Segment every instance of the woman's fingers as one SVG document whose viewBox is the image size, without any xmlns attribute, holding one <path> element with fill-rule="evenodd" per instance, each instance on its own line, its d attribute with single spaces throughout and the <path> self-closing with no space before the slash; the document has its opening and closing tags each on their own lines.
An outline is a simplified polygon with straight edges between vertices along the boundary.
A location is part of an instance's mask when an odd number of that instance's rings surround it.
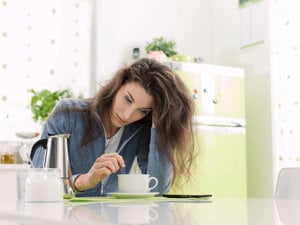
<svg viewBox="0 0 300 225">
<path fill-rule="evenodd" d="M 109 159 L 104 161 L 100 160 L 97 160 L 94 164 L 93 169 L 95 170 L 99 170 L 105 168 L 111 173 L 115 173 L 119 168 L 118 162 L 114 159 Z"/>
<path fill-rule="evenodd" d="M 116 159 L 117 160 L 120 167 L 125 167 L 125 163 L 122 156 L 117 153 L 113 152 L 115 153 L 105 154 L 104 153 L 103 157 L 112 157 Z"/>
<path fill-rule="evenodd" d="M 104 166 L 103 166 L 99 168 L 94 168 L 90 170 L 89 175 L 90 179 L 89 177 L 90 182 L 94 184 L 95 185 L 99 183 L 99 182 L 107 177 L 111 174 L 112 174 L 111 170 L 108 168 Z"/>
<path fill-rule="evenodd" d="M 117 172 L 120 168 L 121 167 L 125 167 L 125 164 L 123 159 L 122 156 L 117 153 L 112 153 L 108 154 L 105 154 L 97 158 L 90 171 L 91 172 L 89 172 L 92 177 L 98 179 L 98 182 L 103 179 L 104 179 L 111 174 Z"/>
<path fill-rule="evenodd" d="M 108 154 L 105 154 L 97 158 L 93 165 L 88 173 L 80 176 L 76 181 L 76 188 L 81 191 L 84 190 L 95 187 L 100 181 L 105 179 L 106 178 L 111 174 L 117 172 L 121 167 L 125 167 L 125 164 L 123 159 L 122 156 L 117 153 L 112 153 Z"/>
<path fill-rule="evenodd" d="M 110 154 L 105 154 L 99 157 L 98 157 L 96 161 L 100 162 L 109 161 L 111 161 L 115 166 L 117 171 L 120 167 L 122 167 L 120 168 L 125 167 L 125 163 L 122 156 L 117 153 L 108 153 Z"/>
</svg>

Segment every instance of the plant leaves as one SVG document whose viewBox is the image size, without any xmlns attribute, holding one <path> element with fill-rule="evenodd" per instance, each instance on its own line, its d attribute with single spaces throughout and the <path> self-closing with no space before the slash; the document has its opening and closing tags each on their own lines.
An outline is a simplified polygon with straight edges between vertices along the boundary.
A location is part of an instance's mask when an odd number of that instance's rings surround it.
<svg viewBox="0 0 300 225">
<path fill-rule="evenodd" d="M 162 37 L 155 38 L 150 42 L 146 43 L 145 49 L 148 54 L 149 54 L 150 51 L 162 51 L 169 57 L 170 57 L 177 54 L 177 51 L 175 50 L 176 44 L 176 42 L 172 40 L 168 40 L 161 36 Z"/>
<path fill-rule="evenodd" d="M 39 91 L 33 90 L 35 89 L 30 89 L 29 91 L 32 95 L 30 103 L 31 110 L 33 114 L 33 119 L 36 123 L 38 121 L 43 124 L 46 120 L 58 101 L 64 98 L 71 97 L 72 97 L 72 93 L 67 89 L 60 91 L 56 91 L 52 92 L 46 89 Z"/>
</svg>

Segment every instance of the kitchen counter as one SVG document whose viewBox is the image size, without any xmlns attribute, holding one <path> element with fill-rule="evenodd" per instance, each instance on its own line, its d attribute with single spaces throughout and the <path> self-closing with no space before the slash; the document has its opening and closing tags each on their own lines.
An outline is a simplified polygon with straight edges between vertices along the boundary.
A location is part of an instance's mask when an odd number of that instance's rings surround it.
<svg viewBox="0 0 300 225">
<path fill-rule="evenodd" d="M 93 201 L 73 202 L 65 201 L 62 203 L 26 203 L 21 200 L 0 203 L 0 224 L 11 225 L 21 224 L 24 225 L 44 224 L 42 225 L 69 224 L 146 224 L 169 225 L 176 224 L 185 225 L 189 224 L 234 225 L 260 225 L 291 224 L 300 224 L 300 215 L 298 211 L 300 204 L 300 200 L 285 200 L 240 198 L 211 198 L 210 200 L 174 199 L 166 199 L 162 201 L 160 197 L 155 197 L 150 199 L 130 200 L 102 198 L 105 200 Z"/>
</svg>

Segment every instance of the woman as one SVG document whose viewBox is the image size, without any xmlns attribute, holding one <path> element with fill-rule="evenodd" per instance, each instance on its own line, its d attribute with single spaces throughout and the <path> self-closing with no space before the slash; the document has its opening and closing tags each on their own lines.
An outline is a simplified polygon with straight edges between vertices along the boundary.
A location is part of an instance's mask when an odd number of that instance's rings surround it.
<svg viewBox="0 0 300 225">
<path fill-rule="evenodd" d="M 193 100 L 182 82 L 170 68 L 154 60 L 145 58 L 134 62 L 131 66 L 120 69 L 108 83 L 102 87 L 94 98 L 89 100 L 65 99 L 59 102 L 45 124 L 41 137 L 46 138 L 50 135 L 66 133 L 70 134 L 69 143 L 69 155 L 74 188 L 78 191 L 77 196 L 93 196 L 106 195 L 110 192 L 117 192 L 117 175 L 124 167 L 125 173 L 129 173 L 135 158 L 142 173 L 146 173 L 157 178 L 159 184 L 153 191 L 163 194 L 168 192 L 174 180 L 180 173 L 189 176 L 189 171 L 193 157 L 194 147 L 192 128 L 192 118 L 194 111 Z M 43 160 L 43 152 L 41 148 L 34 155 L 33 163 L 41 168 Z"/>
</svg>

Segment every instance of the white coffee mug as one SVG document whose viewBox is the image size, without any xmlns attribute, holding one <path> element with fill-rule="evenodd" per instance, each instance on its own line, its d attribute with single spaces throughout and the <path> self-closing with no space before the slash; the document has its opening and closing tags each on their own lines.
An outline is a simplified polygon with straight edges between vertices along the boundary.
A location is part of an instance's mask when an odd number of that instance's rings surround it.
<svg viewBox="0 0 300 225">
<path fill-rule="evenodd" d="M 119 174 L 118 177 L 118 186 L 119 192 L 126 193 L 148 193 L 158 185 L 158 179 L 154 177 L 150 177 L 150 175 L 148 174 Z M 154 183 L 150 188 L 149 186 L 151 181 L 155 182 Z"/>
</svg>

